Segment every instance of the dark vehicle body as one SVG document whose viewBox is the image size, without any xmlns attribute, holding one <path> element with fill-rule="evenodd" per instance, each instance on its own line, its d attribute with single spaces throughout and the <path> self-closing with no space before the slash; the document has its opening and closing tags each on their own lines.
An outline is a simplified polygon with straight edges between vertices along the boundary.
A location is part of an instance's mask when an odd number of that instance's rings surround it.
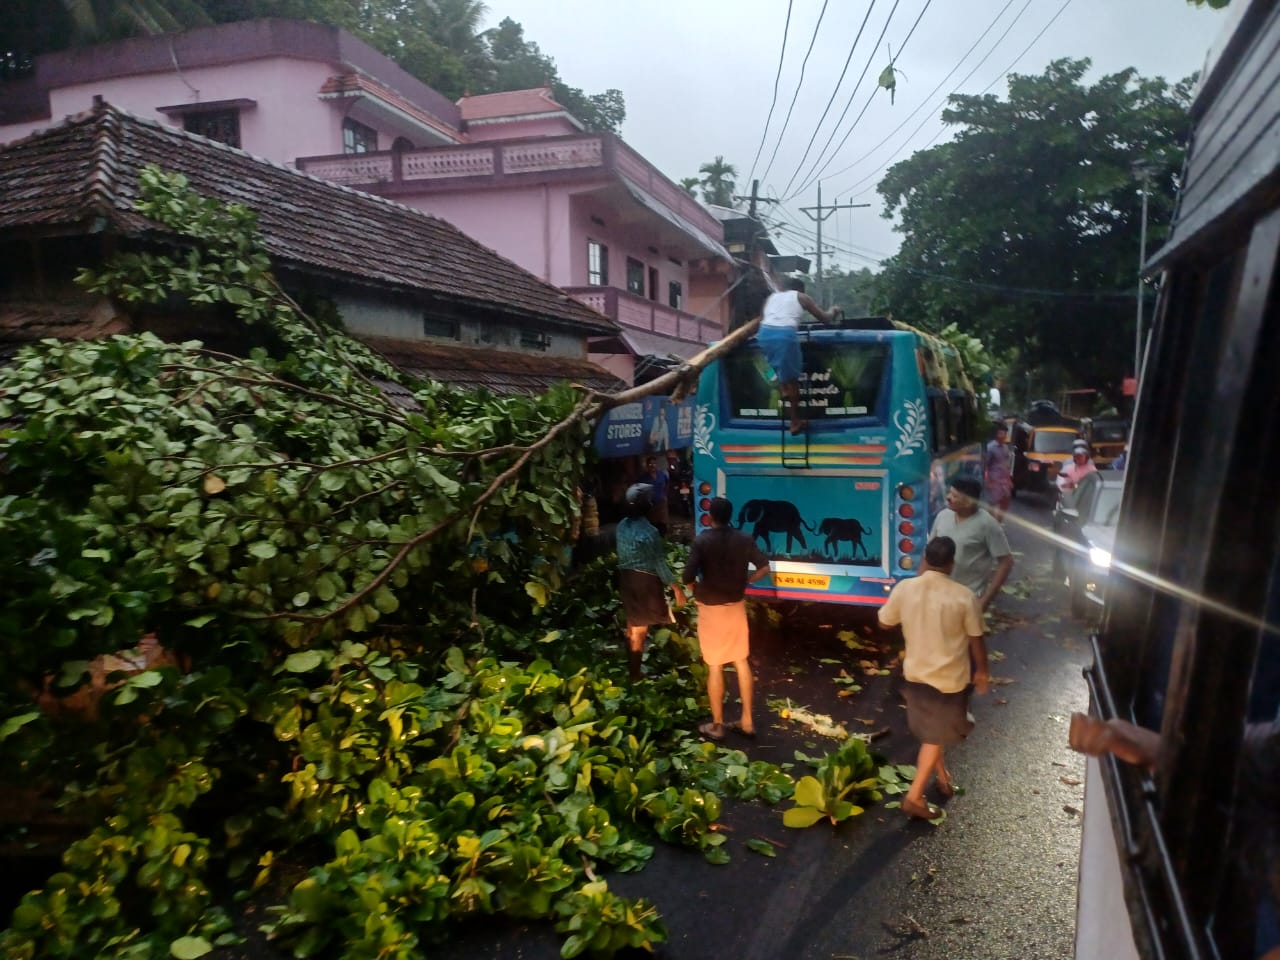
<svg viewBox="0 0 1280 960">
<path fill-rule="evenodd" d="M 1011 441 L 1014 453 L 1013 474 L 1014 491 L 1056 496 L 1056 479 L 1060 470 L 1071 460 L 1072 446 L 1081 435 L 1073 422 L 1059 418 L 1054 422 L 1035 427 L 1024 420 L 1015 424 Z"/>
<path fill-rule="evenodd" d="M 1130 421 L 1124 418 L 1098 418 L 1084 422 L 1084 435 L 1090 444 L 1095 465 L 1101 470 L 1108 468 L 1123 451 L 1128 442 L 1130 429 Z"/>
<path fill-rule="evenodd" d="M 1280 773 L 1268 758 L 1280 742 L 1280 497 L 1275 486 L 1280 469 L 1280 77 L 1280 2 L 1236 0 L 1224 13 L 1234 30 L 1210 51 L 1189 119 L 1192 128 L 1173 227 L 1163 245 L 1144 265 L 1145 276 L 1159 279 L 1159 294 L 1142 368 L 1103 620 L 1086 673 L 1095 718 L 1125 721 L 1159 732 L 1160 751 L 1150 769 L 1107 755 L 1087 762 L 1075 957 L 1230 960 L 1273 956 L 1280 943 L 1274 931 L 1280 882 L 1277 816 Z"/>
<path fill-rule="evenodd" d="M 1053 513 L 1052 528 L 1055 534 L 1074 547 L 1060 545 L 1055 556 L 1055 571 L 1066 576 L 1070 592 L 1071 615 L 1090 620 L 1101 620 L 1123 489 L 1124 473 L 1117 471 L 1101 470 L 1084 476 L 1074 489 L 1061 495 Z"/>
</svg>

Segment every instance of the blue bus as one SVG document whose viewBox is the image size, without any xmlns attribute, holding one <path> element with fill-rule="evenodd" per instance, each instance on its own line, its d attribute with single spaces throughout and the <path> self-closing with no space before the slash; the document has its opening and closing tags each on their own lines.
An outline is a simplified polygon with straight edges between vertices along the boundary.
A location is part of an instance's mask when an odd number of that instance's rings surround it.
<svg viewBox="0 0 1280 960">
<path fill-rule="evenodd" d="M 896 581 L 919 571 L 927 534 L 951 480 L 961 472 L 981 477 L 980 437 L 987 425 L 955 349 L 931 336 L 879 317 L 804 325 L 800 332 L 805 371 L 799 384 L 808 427 L 797 437 L 789 434 L 775 376 L 754 339 L 702 370 L 694 415 L 693 459 L 697 529 L 708 527 L 710 498 L 723 495 L 735 504 L 734 524 L 752 535 L 770 559 L 772 574 L 747 591 L 764 598 L 878 606 Z"/>
</svg>

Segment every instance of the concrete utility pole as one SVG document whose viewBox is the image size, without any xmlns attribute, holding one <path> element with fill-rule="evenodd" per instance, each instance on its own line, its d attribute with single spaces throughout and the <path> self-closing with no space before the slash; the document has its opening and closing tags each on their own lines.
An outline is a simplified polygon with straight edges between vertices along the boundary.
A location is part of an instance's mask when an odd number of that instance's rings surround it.
<svg viewBox="0 0 1280 960">
<path fill-rule="evenodd" d="M 817 188 L 817 206 L 800 208 L 808 217 L 816 223 L 816 258 L 815 301 L 822 307 L 826 307 L 823 279 L 823 257 L 822 224 L 827 217 L 839 210 L 868 207 L 869 203 L 856 204 L 852 203 L 841 204 L 837 202 L 829 206 L 823 207 L 821 192 L 821 181 Z"/>
<path fill-rule="evenodd" d="M 756 209 L 758 203 L 776 204 L 780 201 L 778 199 L 758 196 L 759 179 L 755 179 L 752 183 L 751 193 L 749 196 L 733 195 L 732 199 L 739 201 L 748 201 L 748 217 L 754 221 L 756 218 Z"/>
</svg>

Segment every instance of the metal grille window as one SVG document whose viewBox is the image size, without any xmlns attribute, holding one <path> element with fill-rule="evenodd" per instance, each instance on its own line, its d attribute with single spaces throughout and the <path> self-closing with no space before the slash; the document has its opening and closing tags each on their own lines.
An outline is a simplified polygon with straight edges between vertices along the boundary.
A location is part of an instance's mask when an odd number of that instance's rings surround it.
<svg viewBox="0 0 1280 960">
<path fill-rule="evenodd" d="M 682 283 L 670 280 L 669 285 L 669 306 L 676 309 L 682 309 L 683 305 Z"/>
<path fill-rule="evenodd" d="M 626 288 L 629 292 L 643 297 L 645 289 L 645 268 L 643 263 L 632 258 L 628 257 L 626 263 L 627 271 Z"/>
<path fill-rule="evenodd" d="M 608 270 L 608 247 L 596 241 L 588 241 L 588 284 L 598 286 L 607 286 L 609 281 Z"/>
<path fill-rule="evenodd" d="M 377 132 L 370 127 L 348 118 L 343 120 L 343 134 L 344 154 L 354 154 L 372 152 L 377 150 Z"/>
<path fill-rule="evenodd" d="M 430 316 L 423 317 L 423 336 L 457 340 L 459 337 L 459 326 L 456 320 Z"/>
<path fill-rule="evenodd" d="M 236 147 L 240 147 L 239 111 L 233 110 L 188 113 L 184 118 L 184 129 L 189 132 Z"/>
</svg>

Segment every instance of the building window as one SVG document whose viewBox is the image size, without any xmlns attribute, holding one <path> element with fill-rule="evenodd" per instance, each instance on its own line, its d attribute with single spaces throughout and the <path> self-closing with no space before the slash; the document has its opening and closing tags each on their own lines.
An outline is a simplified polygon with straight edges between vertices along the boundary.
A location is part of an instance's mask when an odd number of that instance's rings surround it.
<svg viewBox="0 0 1280 960">
<path fill-rule="evenodd" d="M 459 339 L 459 323 L 455 320 L 427 315 L 423 319 L 423 336 L 456 340 Z"/>
<path fill-rule="evenodd" d="M 645 286 L 645 268 L 643 263 L 632 258 L 628 257 L 626 263 L 626 289 L 631 293 L 643 297 Z"/>
<path fill-rule="evenodd" d="M 184 129 L 189 132 L 236 147 L 240 147 L 239 111 L 234 110 L 188 113 L 184 118 Z"/>
<path fill-rule="evenodd" d="M 608 270 L 608 247 L 596 241 L 588 241 L 588 284 L 598 286 L 607 286 L 609 281 Z"/>
<path fill-rule="evenodd" d="M 344 153 L 348 154 L 369 153 L 377 150 L 377 133 L 374 129 L 348 118 L 342 122 Z"/>
<path fill-rule="evenodd" d="M 551 336 L 545 333 L 522 330 L 520 334 L 520 346 L 527 349 L 543 351 L 548 350 L 551 344 Z"/>
<path fill-rule="evenodd" d="M 679 282 L 669 281 L 669 305 L 673 308 L 678 309 L 682 309 L 683 305 L 682 284 Z"/>
</svg>

